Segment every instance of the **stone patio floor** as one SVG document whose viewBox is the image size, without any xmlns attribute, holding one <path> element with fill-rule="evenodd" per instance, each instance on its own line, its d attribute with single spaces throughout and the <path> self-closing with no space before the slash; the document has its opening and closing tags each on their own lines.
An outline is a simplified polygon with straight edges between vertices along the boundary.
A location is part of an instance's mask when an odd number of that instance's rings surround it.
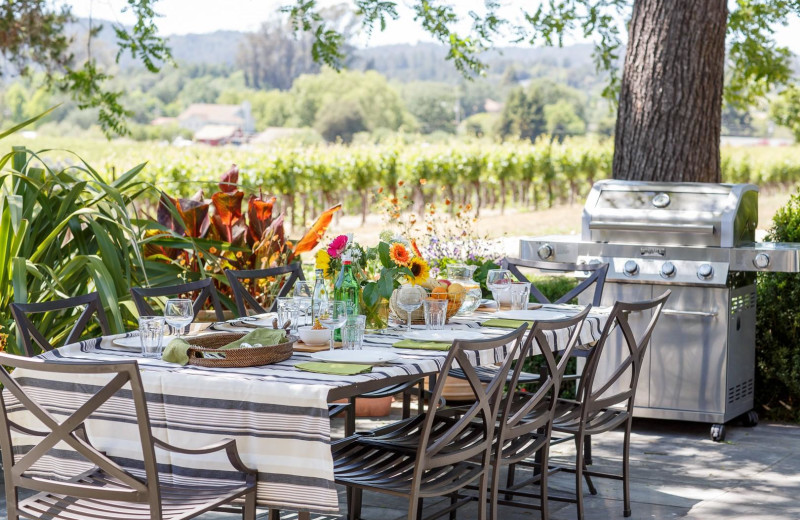
<svg viewBox="0 0 800 520">
<path fill-rule="evenodd" d="M 709 440 L 709 425 L 693 423 L 636 419 L 634 423 L 631 450 L 632 519 L 683 518 L 709 520 L 736 518 L 770 520 L 800 519 L 800 426 L 763 423 L 754 428 L 728 425 L 726 442 L 716 443 Z M 622 486 L 620 481 L 594 479 L 599 494 L 594 497 L 585 491 L 586 520 L 622 518 Z M 406 517 L 405 501 L 384 495 L 366 493 L 362 516 L 366 520 L 387 520 Z M 622 432 L 613 432 L 594 438 L 594 468 L 602 470 L 620 468 Z M 573 487 L 574 475 L 559 472 L 551 478 L 550 492 L 568 494 Z M 575 505 L 550 501 L 550 517 L 554 520 L 576 519 Z M 500 520 L 539 519 L 539 512 L 501 506 Z M 572 443 L 564 443 L 551 449 L 554 462 L 570 459 Z M 476 504 L 458 510 L 458 517 L 467 520 L 477 518 Z M 382 424 L 387 420 L 359 419 L 358 430 L 364 430 Z M 219 520 L 241 518 L 237 515 L 209 513 L 199 518 L 203 520 Z M 344 515 L 311 515 L 314 520 L 344 519 Z M 341 437 L 342 421 L 337 419 L 333 424 L 334 436 Z M 434 511 L 437 500 L 425 500 L 426 512 Z M 339 491 L 341 511 L 346 511 L 344 488 Z M 283 512 L 282 519 L 297 518 L 296 513 Z M 6 519 L 4 498 L 0 508 L 0 518 Z M 267 519 L 267 510 L 259 510 L 259 519 Z"/>
</svg>

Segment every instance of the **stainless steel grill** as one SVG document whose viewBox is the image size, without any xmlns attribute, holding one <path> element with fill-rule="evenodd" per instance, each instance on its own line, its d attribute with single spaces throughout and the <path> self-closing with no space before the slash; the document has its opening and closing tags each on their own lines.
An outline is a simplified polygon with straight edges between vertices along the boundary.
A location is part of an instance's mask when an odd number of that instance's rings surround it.
<svg viewBox="0 0 800 520">
<path fill-rule="evenodd" d="M 520 240 L 520 258 L 562 262 L 606 262 L 610 264 L 602 305 L 611 305 L 618 300 L 634 301 L 654 298 L 668 288 L 673 291 L 652 338 L 638 386 L 635 416 L 714 423 L 710 434 L 716 441 L 724 438 L 724 423 L 741 415 L 754 424 L 758 417 L 752 412 L 755 358 L 756 271 L 800 272 L 800 244 L 755 243 L 755 231 L 758 220 L 758 187 L 745 184 L 654 183 L 607 180 L 594 184 L 583 211 L 581 240 L 571 236 L 548 236 Z M 608 374 L 621 354 L 621 344 L 608 344 L 599 368 Z M 639 325 L 643 327 L 648 318 L 643 316 Z"/>
</svg>

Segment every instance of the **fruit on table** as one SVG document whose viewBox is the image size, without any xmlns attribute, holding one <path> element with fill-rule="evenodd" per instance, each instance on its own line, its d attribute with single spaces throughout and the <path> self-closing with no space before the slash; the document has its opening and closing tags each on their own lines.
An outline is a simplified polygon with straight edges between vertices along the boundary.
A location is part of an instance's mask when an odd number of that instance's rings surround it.
<svg viewBox="0 0 800 520">
<path fill-rule="evenodd" d="M 461 301 L 465 297 L 466 291 L 465 287 L 459 283 L 455 282 L 456 283 L 451 283 L 447 289 L 447 294 L 450 299 Z"/>
<path fill-rule="evenodd" d="M 441 286 L 437 286 L 432 289 L 430 297 L 434 299 L 439 299 L 444 300 L 448 298 L 448 289 Z"/>
</svg>

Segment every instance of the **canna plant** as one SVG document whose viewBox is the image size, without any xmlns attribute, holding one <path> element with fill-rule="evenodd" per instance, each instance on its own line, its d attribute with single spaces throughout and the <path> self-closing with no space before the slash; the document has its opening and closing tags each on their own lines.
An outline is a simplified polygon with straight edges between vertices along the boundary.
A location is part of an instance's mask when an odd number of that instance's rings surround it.
<svg viewBox="0 0 800 520">
<path fill-rule="evenodd" d="M 162 262 L 163 272 L 188 281 L 210 276 L 215 279 L 225 305 L 233 310 L 232 294 L 224 274 L 225 269 L 241 270 L 256 269 L 286 265 L 300 260 L 300 254 L 313 250 L 323 237 L 335 213 L 341 209 L 341 204 L 334 205 L 323 212 L 298 241 L 287 239 L 285 228 L 285 214 L 274 215 L 274 208 L 278 198 L 260 193 L 250 195 L 243 207 L 245 194 L 239 187 L 239 168 L 234 164 L 221 178 L 218 190 L 207 200 L 201 191 L 190 198 L 173 198 L 162 191 L 155 221 L 149 221 L 144 251 L 147 259 Z M 262 303 L 268 305 L 281 286 L 273 280 L 251 280 L 248 290 Z"/>
</svg>

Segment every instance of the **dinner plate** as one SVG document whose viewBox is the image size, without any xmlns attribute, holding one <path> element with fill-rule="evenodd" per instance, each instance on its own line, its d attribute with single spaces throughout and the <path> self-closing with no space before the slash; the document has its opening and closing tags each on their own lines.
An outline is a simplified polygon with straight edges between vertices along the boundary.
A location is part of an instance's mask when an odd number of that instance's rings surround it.
<svg viewBox="0 0 800 520">
<path fill-rule="evenodd" d="M 567 317 L 567 314 L 558 312 L 554 312 L 542 309 L 538 309 L 534 310 L 511 310 L 496 312 L 493 317 L 502 319 L 506 319 L 528 321 L 541 321 L 561 319 Z"/>
<path fill-rule="evenodd" d="M 420 341 L 447 342 L 452 342 L 456 340 L 465 340 L 486 339 L 486 335 L 482 332 L 470 330 L 446 329 L 448 330 L 413 330 L 404 333 L 402 338 Z"/>
<path fill-rule="evenodd" d="M 246 327 L 248 326 L 253 327 L 273 328 L 273 320 L 278 317 L 276 313 L 269 313 L 251 317 L 250 319 L 248 319 L 239 321 L 239 325 Z"/>
<path fill-rule="evenodd" d="M 141 349 L 142 345 L 139 336 L 131 336 L 127 337 L 117 338 L 112 341 L 113 345 L 129 348 Z M 164 336 L 162 342 L 162 346 L 165 347 L 173 339 L 177 336 Z"/>
<path fill-rule="evenodd" d="M 311 357 L 319 361 L 343 363 L 362 364 L 380 364 L 390 362 L 400 357 L 395 353 L 387 349 L 373 349 L 371 350 L 345 350 L 325 351 L 312 353 Z"/>
</svg>

